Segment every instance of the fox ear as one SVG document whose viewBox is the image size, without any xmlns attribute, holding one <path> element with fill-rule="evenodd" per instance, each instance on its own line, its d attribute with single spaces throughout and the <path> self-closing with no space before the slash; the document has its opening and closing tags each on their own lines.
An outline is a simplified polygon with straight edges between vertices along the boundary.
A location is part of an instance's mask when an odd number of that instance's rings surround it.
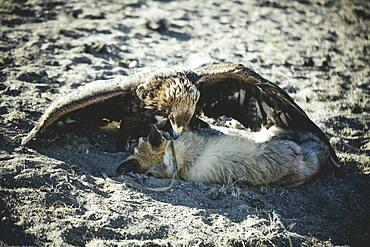
<svg viewBox="0 0 370 247">
<path fill-rule="evenodd" d="M 144 138 L 142 137 L 140 137 L 138 141 L 138 146 L 139 146 L 145 142 Z"/>
<path fill-rule="evenodd" d="M 149 143 L 153 146 L 155 147 L 159 147 L 163 140 L 163 136 L 162 135 L 155 125 L 152 125 L 148 138 Z"/>
<path fill-rule="evenodd" d="M 129 172 L 138 172 L 140 167 L 140 165 L 137 159 L 127 159 L 116 168 L 116 173 L 119 175 L 125 174 Z"/>
</svg>

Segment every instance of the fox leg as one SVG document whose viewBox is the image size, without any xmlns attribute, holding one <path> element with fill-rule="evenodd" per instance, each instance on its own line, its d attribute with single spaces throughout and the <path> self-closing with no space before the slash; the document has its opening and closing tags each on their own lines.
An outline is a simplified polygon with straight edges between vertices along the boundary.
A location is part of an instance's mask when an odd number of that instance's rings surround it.
<svg viewBox="0 0 370 247">
<path fill-rule="evenodd" d="M 273 184 L 295 186 L 299 185 L 309 180 L 320 172 L 324 164 L 327 163 L 329 157 L 329 153 L 328 149 L 317 137 L 310 133 L 302 132 L 293 132 L 288 135 L 281 136 L 277 139 L 258 144 L 258 154 L 256 157 L 257 167 Z"/>
<path fill-rule="evenodd" d="M 289 140 L 279 140 L 274 140 L 258 143 L 256 147 L 255 165 L 250 168 L 253 172 L 254 176 L 253 181 L 249 181 L 253 184 L 265 184 L 288 185 L 293 185 L 305 178 L 301 172 L 304 168 L 303 154 L 300 146 L 296 143 Z"/>
<path fill-rule="evenodd" d="M 287 140 L 294 142 L 300 146 L 302 153 L 304 157 L 304 161 L 307 167 L 311 167 L 312 169 L 316 169 L 320 168 L 321 169 L 330 168 L 329 162 L 330 156 L 330 151 L 326 144 L 321 141 L 317 136 L 310 132 L 296 131 L 285 131 L 278 134 L 274 139 Z"/>
<path fill-rule="evenodd" d="M 318 172 L 324 171 L 329 169 L 332 167 L 330 161 L 330 152 L 328 146 L 323 143 L 318 137 L 313 134 L 309 132 L 299 132 L 298 135 L 299 138 L 296 142 L 301 148 L 303 154 L 305 166 L 304 172 L 305 176 L 313 176 L 318 174 Z"/>
</svg>

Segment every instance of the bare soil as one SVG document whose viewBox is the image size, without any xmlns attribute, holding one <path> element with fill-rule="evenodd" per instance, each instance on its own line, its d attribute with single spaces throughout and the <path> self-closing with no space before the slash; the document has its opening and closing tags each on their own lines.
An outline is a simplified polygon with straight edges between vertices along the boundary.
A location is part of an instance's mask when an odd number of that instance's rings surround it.
<svg viewBox="0 0 370 247">
<path fill-rule="evenodd" d="M 367 246 L 370 242 L 370 96 L 370 1 L 331 0 L 261 1 L 222 0 L 202 1 L 155 1 L 133 0 L 128 1 L 32 0 L 1 0 L 0 6 L 0 245 L 31 245 L 150 246 L 154 245 L 215 246 L 342 246 Z M 139 188 L 166 186 L 170 181 L 134 174 L 116 177 L 113 171 L 128 154 L 115 152 L 114 141 L 115 131 L 98 127 L 92 124 L 78 124 L 52 128 L 40 142 L 29 148 L 19 148 L 20 142 L 53 99 L 93 80 L 104 79 L 133 74 L 140 71 L 162 67 L 178 67 L 195 68 L 202 65 L 220 62 L 242 63 L 283 87 L 328 135 L 337 152 L 343 167 L 339 172 L 328 174 L 298 188 L 267 187 L 252 187 L 237 185 L 213 185 L 176 181 L 173 189 L 166 192 L 153 192 Z M 236 126 L 230 121 L 218 120 L 215 124 Z"/>
</svg>

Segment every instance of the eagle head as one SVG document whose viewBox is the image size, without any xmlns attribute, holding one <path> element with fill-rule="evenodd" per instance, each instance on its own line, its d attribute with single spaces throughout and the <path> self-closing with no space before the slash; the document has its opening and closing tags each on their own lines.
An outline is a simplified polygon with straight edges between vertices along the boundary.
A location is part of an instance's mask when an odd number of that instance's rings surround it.
<svg viewBox="0 0 370 247">
<path fill-rule="evenodd" d="M 152 86 L 146 85 L 144 101 L 147 108 L 155 109 L 160 116 L 170 121 L 173 131 L 174 136 L 178 136 L 181 132 L 187 128 L 194 114 L 200 95 L 200 93 L 194 84 L 189 79 L 187 75 L 182 73 L 176 73 L 176 74 L 164 77 L 159 77 L 151 81 Z M 154 88 L 153 84 L 156 85 Z"/>
<path fill-rule="evenodd" d="M 161 105 L 166 111 L 173 130 L 175 135 L 181 134 L 181 132 L 187 128 L 194 114 L 196 107 L 198 101 L 200 96 L 200 93 L 194 84 L 185 77 L 174 77 L 163 90 L 163 94 L 161 98 Z"/>
</svg>

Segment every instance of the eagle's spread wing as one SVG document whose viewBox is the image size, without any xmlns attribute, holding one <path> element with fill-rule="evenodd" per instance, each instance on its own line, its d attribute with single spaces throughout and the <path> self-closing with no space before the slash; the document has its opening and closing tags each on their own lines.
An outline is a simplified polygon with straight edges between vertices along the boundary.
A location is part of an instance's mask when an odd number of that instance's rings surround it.
<svg viewBox="0 0 370 247">
<path fill-rule="evenodd" d="M 237 120 L 246 127 L 254 131 L 260 130 L 262 126 L 269 126 L 273 125 L 298 131 L 306 131 L 314 133 L 320 139 L 329 147 L 333 163 L 339 167 L 339 161 L 325 134 L 321 130 L 294 101 L 286 92 L 275 84 L 262 77 L 255 72 L 239 64 L 221 64 L 204 67 L 198 70 L 199 80 L 195 83 L 200 93 L 200 98 L 198 102 L 198 110 L 210 117 L 216 117 L 224 115 L 229 116 Z"/>
<path fill-rule="evenodd" d="M 146 119 L 155 117 L 158 112 L 164 112 L 169 115 L 169 106 L 174 102 L 167 102 L 166 98 L 172 93 L 179 94 L 178 88 L 171 89 L 171 85 L 178 83 L 188 86 L 181 87 L 189 94 L 192 92 L 191 87 L 197 88 L 191 82 L 196 80 L 197 76 L 194 72 L 188 71 L 182 71 L 167 69 L 163 69 L 138 74 L 117 79 L 95 81 L 78 88 L 72 92 L 59 98 L 51 104 L 40 118 L 33 129 L 22 140 L 21 144 L 25 145 L 61 118 L 69 114 L 80 114 L 83 110 L 90 117 L 97 118 L 104 117 L 113 120 L 121 120 L 128 115 L 133 116 L 137 115 L 133 124 L 140 125 L 144 124 L 142 117 Z M 168 88 L 169 94 L 164 90 L 160 90 L 164 88 Z M 189 80 L 188 84 L 184 83 L 185 78 Z"/>
<path fill-rule="evenodd" d="M 131 87 L 138 82 L 137 78 L 121 78 L 123 79 L 101 80 L 92 82 L 80 87 L 68 94 L 59 98 L 51 104 L 40 118 L 33 129 L 29 132 L 27 136 L 23 138 L 21 144 L 25 145 L 36 136 L 44 131 L 44 130 L 62 117 L 70 113 L 84 108 L 110 99 L 124 94 L 130 91 Z"/>
</svg>

